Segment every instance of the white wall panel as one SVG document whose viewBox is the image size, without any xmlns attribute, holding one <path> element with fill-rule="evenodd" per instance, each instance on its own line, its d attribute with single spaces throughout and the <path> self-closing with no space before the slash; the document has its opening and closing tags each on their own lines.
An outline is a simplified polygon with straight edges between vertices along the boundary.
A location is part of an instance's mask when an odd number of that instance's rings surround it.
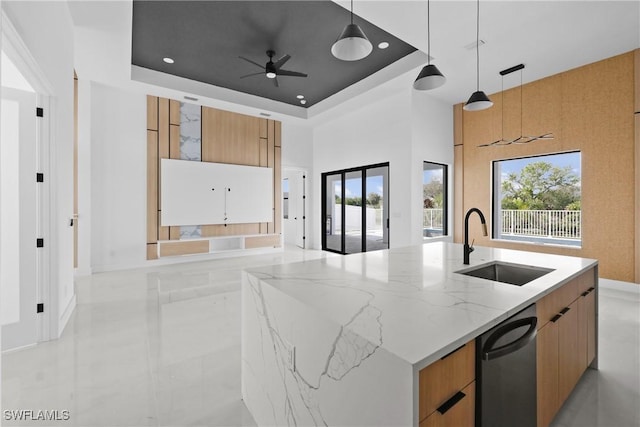
<svg viewBox="0 0 640 427">
<path fill-rule="evenodd" d="M 269 222 L 273 220 L 273 170 L 268 168 L 204 162 L 196 162 L 168 159 L 161 159 L 161 226 L 216 224 L 231 224 Z"/>
</svg>

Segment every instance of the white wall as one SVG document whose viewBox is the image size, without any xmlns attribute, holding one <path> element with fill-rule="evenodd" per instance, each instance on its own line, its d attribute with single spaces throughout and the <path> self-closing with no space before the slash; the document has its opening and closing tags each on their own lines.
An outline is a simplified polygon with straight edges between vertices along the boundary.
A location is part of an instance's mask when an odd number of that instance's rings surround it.
<svg viewBox="0 0 640 427">
<path fill-rule="evenodd" d="M 423 161 L 428 161 L 448 165 L 448 237 L 443 240 L 453 241 L 454 182 L 453 163 L 453 107 L 430 96 L 429 92 L 412 91 L 412 185 L 411 190 L 412 196 L 417 202 L 412 212 L 412 244 L 419 244 L 423 242 L 422 231 L 423 226 L 422 207 L 423 191 L 422 187 Z"/>
<path fill-rule="evenodd" d="M 49 145 L 51 151 L 49 181 L 51 192 L 51 208 L 49 246 L 52 255 L 50 277 L 46 278 L 50 288 L 47 300 L 52 311 L 51 336 L 56 337 L 61 333 L 75 298 L 73 275 L 73 231 L 68 222 L 73 214 L 73 26 L 66 2 L 35 1 L 31 2 L 11 1 L 2 1 L 2 7 L 15 27 L 32 56 L 47 79 L 52 89 L 52 108 L 48 109 L 51 126 L 51 138 Z"/>
<path fill-rule="evenodd" d="M 411 187 L 411 175 L 408 167 L 411 163 L 412 147 L 411 118 L 411 95 L 410 88 L 396 92 L 373 103 L 365 104 L 360 108 L 338 117 L 327 123 L 320 125 L 314 129 L 313 159 L 314 163 L 313 174 L 314 178 L 312 200 L 313 215 L 311 226 L 314 238 L 314 247 L 319 248 L 321 244 L 320 216 L 321 208 L 321 186 L 320 177 L 322 173 L 348 168 L 380 163 L 389 162 L 390 242 L 391 247 L 405 246 L 411 244 L 411 217 L 410 212 L 412 193 L 406 190 Z"/>
<path fill-rule="evenodd" d="M 124 268 L 143 265 L 146 260 L 146 95 L 121 90 L 92 82 L 88 85 L 84 85 L 83 89 L 89 89 L 90 107 L 90 168 L 91 186 L 89 190 L 90 204 L 90 237 L 91 267 L 94 272 L 117 268 Z M 87 197 L 86 193 L 80 192 L 80 198 Z M 83 94 L 82 101 L 86 101 L 87 94 Z M 88 141 L 79 141 L 83 146 Z M 79 212 L 79 217 L 84 217 L 83 212 Z"/>
</svg>

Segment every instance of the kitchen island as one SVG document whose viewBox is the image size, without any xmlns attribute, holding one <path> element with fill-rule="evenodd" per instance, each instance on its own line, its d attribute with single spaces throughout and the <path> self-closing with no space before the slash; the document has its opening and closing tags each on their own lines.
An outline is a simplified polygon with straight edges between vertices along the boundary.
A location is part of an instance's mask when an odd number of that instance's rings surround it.
<svg viewBox="0 0 640 427">
<path fill-rule="evenodd" d="M 440 242 L 422 245 L 253 269 L 243 272 L 242 293 L 242 393 L 244 401 L 258 425 L 419 425 L 424 420 L 419 395 L 421 370 L 464 345 L 499 323 L 590 270 L 597 276 L 597 260 L 479 247 L 471 255 L 471 266 L 497 261 L 549 268 L 553 270 L 521 287 L 455 273 L 464 269 L 462 245 Z"/>
</svg>

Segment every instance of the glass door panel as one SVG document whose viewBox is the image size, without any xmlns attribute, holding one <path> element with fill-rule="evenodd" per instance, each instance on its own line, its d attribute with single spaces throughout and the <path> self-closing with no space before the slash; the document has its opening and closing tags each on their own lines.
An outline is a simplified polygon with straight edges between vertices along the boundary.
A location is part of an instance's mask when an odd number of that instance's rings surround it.
<svg viewBox="0 0 640 427">
<path fill-rule="evenodd" d="M 342 209 L 343 189 L 342 176 L 341 172 L 336 174 L 326 175 L 324 184 L 325 188 L 324 213 L 324 249 L 340 252 L 343 253 L 342 234 L 342 218 L 343 214 Z"/>
<path fill-rule="evenodd" d="M 388 210 L 388 166 L 366 169 L 365 189 L 366 197 L 366 238 L 365 243 L 366 251 L 369 251 L 389 248 Z"/>
<path fill-rule="evenodd" d="M 364 174 L 359 170 L 345 173 L 345 201 L 344 205 L 345 215 L 344 214 L 345 245 L 344 252 L 348 254 L 351 253 L 358 253 L 363 251 L 363 233 L 364 229 L 363 212 L 363 182 L 362 178 Z"/>
</svg>

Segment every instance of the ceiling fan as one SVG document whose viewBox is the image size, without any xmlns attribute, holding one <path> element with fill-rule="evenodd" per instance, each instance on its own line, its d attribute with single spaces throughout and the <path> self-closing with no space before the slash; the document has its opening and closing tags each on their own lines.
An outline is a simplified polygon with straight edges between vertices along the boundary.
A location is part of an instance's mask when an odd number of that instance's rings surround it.
<svg viewBox="0 0 640 427">
<path fill-rule="evenodd" d="M 275 86 L 279 87 L 277 76 L 307 77 L 307 74 L 299 72 L 281 69 L 281 67 L 292 57 L 287 54 L 283 56 L 274 63 L 273 58 L 275 51 L 271 50 L 267 50 L 266 53 L 269 58 L 269 60 L 264 66 L 247 58 L 239 56 L 239 58 L 259 67 L 265 71 L 244 75 L 240 77 L 242 79 L 248 77 L 260 75 L 264 74 L 268 78 L 273 80 Z"/>
</svg>

